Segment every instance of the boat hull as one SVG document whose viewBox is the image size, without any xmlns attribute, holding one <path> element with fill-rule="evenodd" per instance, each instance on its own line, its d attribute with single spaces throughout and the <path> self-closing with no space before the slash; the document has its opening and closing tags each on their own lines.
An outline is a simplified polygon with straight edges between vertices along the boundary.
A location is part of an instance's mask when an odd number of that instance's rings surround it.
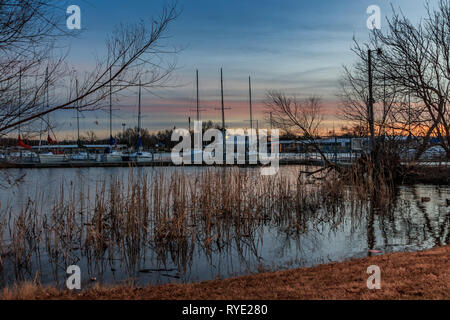
<svg viewBox="0 0 450 320">
<path fill-rule="evenodd" d="M 57 163 L 66 162 L 66 158 L 65 155 L 50 155 L 40 154 L 39 157 L 40 163 L 50 164 L 53 163 Z"/>
</svg>

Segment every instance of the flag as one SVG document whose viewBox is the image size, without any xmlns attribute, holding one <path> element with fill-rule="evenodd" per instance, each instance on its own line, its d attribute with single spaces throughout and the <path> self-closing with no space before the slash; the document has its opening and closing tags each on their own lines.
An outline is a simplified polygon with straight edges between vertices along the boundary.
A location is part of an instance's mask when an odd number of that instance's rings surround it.
<svg viewBox="0 0 450 320">
<path fill-rule="evenodd" d="M 24 143 L 24 142 L 21 138 L 19 134 L 18 139 L 18 143 L 17 145 L 26 149 L 30 150 L 31 148 L 32 147 L 28 145 Z"/>
<path fill-rule="evenodd" d="M 112 146 L 116 144 L 115 140 L 111 135 L 110 138 L 110 143 L 108 143 Z"/>
<path fill-rule="evenodd" d="M 56 144 L 57 142 L 58 141 L 54 140 L 48 135 L 47 142 L 50 144 Z"/>
</svg>

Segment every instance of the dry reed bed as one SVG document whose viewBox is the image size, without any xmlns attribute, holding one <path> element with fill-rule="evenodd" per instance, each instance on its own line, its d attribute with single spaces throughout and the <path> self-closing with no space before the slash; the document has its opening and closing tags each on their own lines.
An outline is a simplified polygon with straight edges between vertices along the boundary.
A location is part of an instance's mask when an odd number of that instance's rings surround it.
<svg viewBox="0 0 450 320">
<path fill-rule="evenodd" d="M 332 173 L 315 184 L 302 177 L 280 174 L 274 177 L 263 177 L 256 171 L 229 169 L 209 169 L 187 174 L 181 169 L 168 174 L 163 171 L 140 175 L 131 169 L 127 179 L 112 176 L 97 183 L 93 191 L 89 185 L 74 186 L 63 183 L 50 208 L 46 207 L 43 195 L 27 200 L 19 212 L 14 212 L 10 207 L 4 209 L 0 217 L 0 249 L 1 257 L 10 259 L 14 268 L 16 281 L 24 281 L 37 276 L 45 254 L 55 274 L 65 271 L 68 266 L 86 259 L 90 274 L 95 272 L 90 268 L 112 266 L 114 261 L 120 261 L 130 273 L 137 271 L 141 261 L 147 250 L 153 250 L 164 266 L 170 258 L 181 270 L 186 270 L 192 261 L 195 245 L 207 256 L 216 251 L 227 250 L 234 245 L 239 252 L 242 240 L 257 241 L 258 231 L 265 225 L 274 225 L 288 237 L 306 231 L 307 221 L 330 221 L 338 225 L 344 214 L 360 215 L 374 205 L 365 180 L 353 178 L 351 187 Z M 391 198 L 390 188 L 380 188 L 380 194 L 387 199 Z"/>
</svg>

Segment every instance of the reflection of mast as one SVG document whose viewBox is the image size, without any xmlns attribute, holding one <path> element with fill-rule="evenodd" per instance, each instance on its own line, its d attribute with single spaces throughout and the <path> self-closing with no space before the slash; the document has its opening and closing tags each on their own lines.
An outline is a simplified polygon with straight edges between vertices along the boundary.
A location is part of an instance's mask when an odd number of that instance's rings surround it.
<svg viewBox="0 0 450 320">
<path fill-rule="evenodd" d="M 374 248 L 376 240 L 375 237 L 374 223 L 375 217 L 374 218 L 375 212 L 374 206 L 375 204 L 375 200 L 371 198 L 370 203 L 370 208 L 368 213 L 367 230 L 367 245 L 369 250 L 375 249 Z M 371 255 L 370 251 L 369 252 L 369 256 Z"/>
</svg>

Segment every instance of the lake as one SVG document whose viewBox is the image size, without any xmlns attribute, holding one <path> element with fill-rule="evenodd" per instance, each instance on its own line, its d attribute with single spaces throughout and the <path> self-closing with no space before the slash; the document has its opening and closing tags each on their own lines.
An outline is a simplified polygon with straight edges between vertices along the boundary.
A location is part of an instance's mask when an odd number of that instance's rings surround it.
<svg viewBox="0 0 450 320">
<path fill-rule="evenodd" d="M 298 217 L 303 209 L 296 209 L 297 213 L 274 200 L 252 199 L 254 206 L 242 209 L 249 215 L 254 214 L 254 218 L 237 217 L 208 220 L 206 213 L 192 218 L 187 214 L 185 220 L 173 220 L 169 213 L 164 225 L 158 224 L 150 217 L 136 232 L 132 230 L 118 235 L 119 239 L 113 240 L 110 234 L 103 250 L 90 250 L 85 243 L 98 246 L 98 237 L 88 238 L 85 220 L 73 222 L 73 229 L 79 231 L 72 241 L 67 240 L 68 250 L 55 252 L 53 246 L 61 248 L 66 235 L 53 236 L 50 231 L 57 221 L 43 217 L 53 211 L 66 212 L 56 206 L 62 202 L 81 212 L 87 211 L 84 203 L 100 201 L 102 196 L 112 201 L 109 191 L 110 182 L 118 178 L 127 194 L 135 191 L 125 190 L 129 180 L 146 175 L 152 201 L 148 212 L 153 212 L 155 203 L 162 204 L 158 212 L 173 211 L 173 207 L 164 208 L 164 197 L 188 197 L 182 201 L 196 207 L 185 210 L 205 210 L 201 203 L 193 202 L 193 190 L 184 193 L 171 184 L 169 177 L 183 173 L 183 179 L 195 179 L 196 175 L 207 170 L 221 172 L 224 176 L 230 171 L 245 182 L 246 189 L 255 186 L 255 191 L 237 190 L 231 179 L 217 187 L 214 179 L 209 188 L 225 193 L 241 193 L 247 196 L 266 195 L 274 190 L 260 190 L 258 182 L 261 178 L 257 168 L 145 167 L 134 169 L 131 174 L 129 168 L 20 169 L 7 170 L 11 177 L 24 176 L 19 186 L 0 190 L 0 210 L 2 267 L 0 271 L 0 287 L 10 286 L 17 281 L 38 279 L 44 284 L 64 286 L 68 264 L 77 264 L 81 269 L 83 287 L 89 286 L 96 282 L 115 284 L 131 282 L 138 285 L 174 282 L 190 282 L 244 275 L 260 272 L 312 266 L 330 262 L 365 257 L 372 254 L 369 250 L 377 250 L 381 253 L 422 250 L 450 243 L 450 186 L 418 185 L 398 186 L 392 206 L 372 209 L 365 205 L 355 207 L 354 203 L 342 203 L 337 207 L 308 209 L 308 213 Z M 48 233 L 35 234 L 37 229 L 18 228 L 20 212 L 32 212 L 40 218 L 24 217 L 28 224 L 34 218 Z M 279 175 L 287 179 L 280 186 L 294 184 L 301 166 L 281 166 Z M 153 191 L 154 179 L 160 179 L 160 186 L 164 184 L 168 189 Z M 182 221 L 183 225 L 177 227 L 180 234 L 171 235 L 176 221 Z M 201 198 L 212 195 L 201 195 L 200 199 L 214 203 L 210 198 Z M 263 186 L 277 186 L 269 181 Z M 179 199 L 171 199 L 171 204 L 177 204 Z M 259 210 L 269 213 L 256 216 Z M 39 237 L 40 241 L 34 242 L 33 237 Z M 230 208 L 239 204 L 230 203 Z M 163 229 L 170 224 L 172 229 Z M 66 227 L 71 225 L 64 221 Z M 273 177 L 264 179 L 280 179 Z"/>
</svg>

